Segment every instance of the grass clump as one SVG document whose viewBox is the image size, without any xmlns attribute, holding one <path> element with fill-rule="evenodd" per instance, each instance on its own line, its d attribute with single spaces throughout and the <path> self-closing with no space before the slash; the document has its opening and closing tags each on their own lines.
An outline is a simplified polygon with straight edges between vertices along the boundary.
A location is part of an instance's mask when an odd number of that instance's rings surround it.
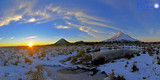
<svg viewBox="0 0 160 80">
<path fill-rule="evenodd" d="M 112 73 L 108 76 L 108 80 L 127 80 L 123 77 L 125 76 L 121 76 L 119 75 L 115 76 L 115 74 L 112 69 Z"/>
<path fill-rule="evenodd" d="M 106 61 L 106 57 L 104 56 L 99 56 L 93 60 L 92 63 L 92 64 L 97 65 L 104 64 Z"/>
<path fill-rule="evenodd" d="M 138 69 L 137 67 L 134 63 L 132 67 L 131 66 L 132 72 L 139 71 L 139 67 Z"/>
<path fill-rule="evenodd" d="M 27 63 L 32 64 L 32 60 L 28 59 L 30 58 L 24 57 L 25 63 Z"/>
<path fill-rule="evenodd" d="M 85 54 L 85 55 L 82 60 L 86 62 L 87 62 L 92 60 L 92 55 L 90 54 Z"/>
<path fill-rule="evenodd" d="M 71 62 L 72 63 L 76 63 L 78 59 L 76 58 L 78 57 L 73 57 L 73 58 Z"/>
<path fill-rule="evenodd" d="M 131 59 L 133 56 L 134 58 L 134 55 L 129 53 L 130 52 L 126 52 L 124 56 L 124 58 Z"/>
</svg>

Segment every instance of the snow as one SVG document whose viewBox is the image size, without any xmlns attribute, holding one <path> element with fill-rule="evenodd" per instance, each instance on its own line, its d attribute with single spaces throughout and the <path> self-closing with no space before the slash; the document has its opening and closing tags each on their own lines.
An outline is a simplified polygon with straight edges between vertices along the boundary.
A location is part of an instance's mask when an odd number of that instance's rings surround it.
<svg viewBox="0 0 160 80">
<path fill-rule="evenodd" d="M 71 61 L 68 61 L 63 64 L 61 61 L 66 59 L 69 57 L 78 55 L 77 54 L 78 49 L 80 52 L 81 48 L 79 47 L 77 48 L 69 47 L 71 48 L 63 47 L 57 48 L 51 47 L 44 50 L 48 52 L 46 52 L 46 56 L 44 57 L 38 58 L 38 56 L 40 56 L 43 51 L 43 50 L 39 49 L 37 53 L 36 51 L 32 57 L 27 54 L 27 50 L 22 50 L 22 49 L 18 51 L 14 49 L 0 49 L 1 54 L 0 55 L 0 77 L 15 77 L 18 79 L 25 77 L 27 72 L 32 71 L 37 71 L 36 65 L 52 66 L 60 66 L 66 68 L 78 69 L 76 68 L 78 67 L 80 68 L 91 69 L 96 67 L 87 67 L 85 66 L 72 64 Z M 156 57 L 159 56 L 160 58 L 160 55 L 156 55 L 150 56 L 146 51 L 146 54 L 142 54 L 142 52 L 140 55 L 130 59 L 130 60 L 125 59 L 121 59 L 117 60 L 113 63 L 109 63 L 102 65 L 101 65 L 96 68 L 102 72 L 105 71 L 109 75 L 112 71 L 113 68 L 115 74 L 118 75 L 123 75 L 126 79 L 127 80 L 140 80 L 144 78 L 142 77 L 146 77 L 147 80 L 160 80 L 160 65 L 157 64 L 157 60 Z M 116 46 L 119 48 L 142 48 L 137 46 L 132 45 L 134 46 L 122 45 L 124 46 Z M 139 69 L 139 71 L 131 72 L 133 64 L 135 64 Z M 29 59 L 33 61 L 31 64 L 27 63 L 25 63 L 24 56 Z M 42 71 L 43 75 L 46 77 L 47 77 L 47 73 L 46 71 Z M 107 49 L 111 47 L 109 47 L 100 47 L 100 49 Z M 18 61 L 20 62 L 16 65 L 12 64 L 12 63 L 16 63 L 14 62 Z M 66 51 L 63 52 L 62 49 L 66 48 Z M 125 66 L 128 61 L 129 63 L 126 68 Z M 94 51 L 94 48 L 91 48 L 90 51 Z M 8 61 L 6 65 L 4 65 L 5 61 Z M 75 49 L 70 53 L 72 54 L 68 53 L 73 49 Z M 49 78 L 47 78 L 47 80 L 52 80 Z M 64 54 L 59 54 L 59 52 L 63 53 Z M 83 49 L 87 49 L 88 47 L 86 48 L 82 48 Z M 156 50 L 157 50 L 157 48 L 153 48 Z M 54 57 L 53 55 L 54 53 Z M 7 51 L 9 52 L 6 52 Z M 25 67 L 22 67 L 23 66 Z"/>
<path fill-rule="evenodd" d="M 126 34 L 123 33 L 123 32 L 119 32 L 117 33 L 108 39 L 103 41 L 103 42 L 107 42 L 118 41 L 125 41 L 123 40 L 128 41 L 139 41 L 135 39 Z"/>
<path fill-rule="evenodd" d="M 110 63 L 99 66 L 100 67 L 96 68 L 102 72 L 105 71 L 106 73 L 111 74 L 113 69 L 115 74 L 115 75 L 119 75 L 124 76 L 125 79 L 126 77 L 126 80 L 142 80 L 144 76 L 145 77 L 146 77 L 147 80 L 159 80 L 160 78 L 160 71 L 159 73 L 160 69 L 160 65 L 157 64 L 155 58 L 157 57 L 155 56 L 150 56 L 147 54 L 141 54 L 141 56 L 139 56 L 135 57 L 130 60 L 124 59 L 116 60 L 116 62 L 114 63 Z M 132 72 L 131 69 L 132 71 L 131 67 L 133 66 L 134 63 L 139 69 L 139 71 Z M 128 63 L 126 62 L 130 63 L 127 66 L 127 67 L 124 66 Z"/>
</svg>

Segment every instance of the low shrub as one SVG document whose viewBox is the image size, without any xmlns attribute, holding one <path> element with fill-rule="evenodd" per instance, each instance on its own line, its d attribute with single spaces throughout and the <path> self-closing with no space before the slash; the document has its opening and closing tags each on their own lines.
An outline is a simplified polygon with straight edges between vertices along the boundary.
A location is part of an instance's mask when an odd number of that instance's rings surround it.
<svg viewBox="0 0 160 80">
<path fill-rule="evenodd" d="M 92 60 L 92 55 L 90 54 L 86 54 L 83 58 L 82 60 L 87 62 Z"/>
<path fill-rule="evenodd" d="M 27 63 L 31 64 L 32 62 L 32 60 L 28 59 L 30 58 L 24 57 L 25 63 Z"/>
<path fill-rule="evenodd" d="M 134 58 L 134 55 L 129 53 L 130 52 L 126 52 L 124 56 L 124 58 L 131 59 L 133 56 Z"/>
<path fill-rule="evenodd" d="M 76 58 L 78 57 L 73 57 L 73 58 L 71 62 L 72 63 L 76 63 L 78 59 Z"/>
<path fill-rule="evenodd" d="M 139 67 L 138 69 L 137 67 L 134 63 L 133 66 L 130 68 L 132 68 L 132 72 L 139 71 Z"/>
<path fill-rule="evenodd" d="M 92 61 L 92 64 L 97 65 L 104 64 L 106 61 L 106 57 L 104 56 L 100 56 L 96 58 Z"/>
</svg>

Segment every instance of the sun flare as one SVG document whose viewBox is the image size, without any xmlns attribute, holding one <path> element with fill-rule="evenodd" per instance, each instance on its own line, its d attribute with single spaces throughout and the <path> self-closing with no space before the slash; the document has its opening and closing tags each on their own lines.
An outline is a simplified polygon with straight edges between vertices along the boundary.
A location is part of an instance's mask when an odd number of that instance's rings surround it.
<svg viewBox="0 0 160 80">
<path fill-rule="evenodd" d="M 34 45 L 31 43 L 29 43 L 28 46 L 31 47 Z"/>
</svg>

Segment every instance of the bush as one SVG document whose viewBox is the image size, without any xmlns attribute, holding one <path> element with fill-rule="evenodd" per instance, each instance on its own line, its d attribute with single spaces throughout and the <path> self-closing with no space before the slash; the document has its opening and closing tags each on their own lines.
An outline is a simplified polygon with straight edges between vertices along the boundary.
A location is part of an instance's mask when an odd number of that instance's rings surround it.
<svg viewBox="0 0 160 80">
<path fill-rule="evenodd" d="M 124 58 L 131 59 L 133 56 L 134 58 L 134 55 L 129 53 L 130 52 L 126 52 L 124 56 Z"/>
<path fill-rule="evenodd" d="M 72 61 L 70 62 L 72 63 L 76 63 L 77 61 L 77 57 L 73 57 Z"/>
<path fill-rule="evenodd" d="M 30 58 L 24 57 L 25 63 L 30 63 L 31 65 L 32 61 L 33 60 L 28 59 Z"/>
<path fill-rule="evenodd" d="M 92 60 L 92 55 L 90 54 L 86 54 L 83 59 L 83 61 L 86 61 L 87 62 Z"/>
<path fill-rule="evenodd" d="M 144 50 L 141 52 L 144 54 L 147 52 Z"/>
<path fill-rule="evenodd" d="M 64 61 L 70 61 L 72 58 L 73 57 L 69 57 Z"/>
<path fill-rule="evenodd" d="M 157 56 L 159 54 L 159 50 L 157 50 L 156 52 Z"/>
<path fill-rule="evenodd" d="M 127 80 L 123 77 L 125 76 L 119 76 L 121 75 L 115 76 L 115 75 L 112 69 L 112 72 L 109 76 L 109 80 Z"/>
<path fill-rule="evenodd" d="M 100 56 L 96 58 L 92 61 L 92 64 L 97 65 L 103 64 L 107 61 L 106 60 L 105 56 Z"/>
<path fill-rule="evenodd" d="M 18 65 L 19 61 L 18 60 L 14 63 L 12 64 L 14 65 Z"/>
<path fill-rule="evenodd" d="M 157 55 L 157 64 L 159 64 L 160 66 L 160 59 Z"/>
<path fill-rule="evenodd" d="M 133 64 L 132 68 L 132 72 L 139 71 L 139 70 L 135 64 Z"/>
<path fill-rule="evenodd" d="M 84 56 L 85 52 L 84 49 L 82 49 L 78 52 L 76 53 L 78 54 L 75 56 L 80 57 Z"/>
</svg>

